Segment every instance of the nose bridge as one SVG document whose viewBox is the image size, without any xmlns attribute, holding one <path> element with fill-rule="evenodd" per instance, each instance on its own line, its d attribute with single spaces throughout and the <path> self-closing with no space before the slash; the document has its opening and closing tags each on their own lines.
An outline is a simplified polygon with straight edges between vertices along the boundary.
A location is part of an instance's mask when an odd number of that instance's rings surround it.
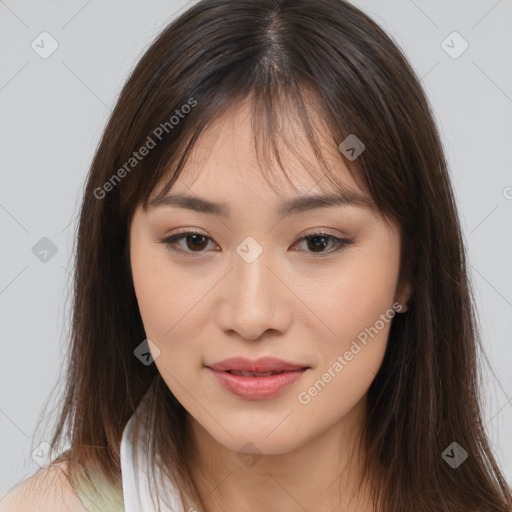
<svg viewBox="0 0 512 512">
<path fill-rule="evenodd" d="M 280 299 L 279 281 L 270 269 L 277 266 L 272 262 L 272 251 L 264 250 L 262 246 L 254 240 L 247 239 L 236 248 L 236 253 L 233 254 L 233 271 L 228 282 L 228 289 L 224 295 L 224 323 L 223 328 L 237 331 L 243 337 L 249 339 L 255 339 L 268 329 L 283 330 L 288 317 L 284 306 L 285 302 Z"/>
<path fill-rule="evenodd" d="M 244 307 L 252 305 L 253 309 L 257 309 L 261 311 L 268 309 L 272 306 L 272 296 L 275 291 L 272 281 L 275 277 L 267 267 L 271 266 L 269 249 L 263 251 L 263 247 L 253 239 L 244 241 L 237 247 L 233 262 L 234 266 L 234 273 L 233 278 L 234 282 L 236 303 Z"/>
</svg>

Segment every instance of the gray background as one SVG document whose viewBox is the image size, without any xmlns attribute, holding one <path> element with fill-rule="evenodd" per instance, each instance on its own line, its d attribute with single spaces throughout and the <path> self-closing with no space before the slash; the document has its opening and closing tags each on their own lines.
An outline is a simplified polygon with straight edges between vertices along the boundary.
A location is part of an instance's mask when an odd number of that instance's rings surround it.
<svg viewBox="0 0 512 512">
<path fill-rule="evenodd" d="M 186 3 L 179 1 L 41 1 L 0 0 L 0 109 L 1 170 L 0 209 L 2 244 L 0 259 L 1 354 L 0 373 L 0 495 L 40 468 L 31 457 L 32 450 L 47 438 L 47 430 L 34 432 L 40 415 L 59 374 L 67 338 L 72 251 L 78 204 L 87 171 L 110 111 L 126 77 L 147 46 Z M 360 0 L 352 2 L 373 17 L 404 50 L 421 79 L 432 104 L 447 154 L 465 236 L 485 348 L 491 365 L 485 374 L 485 416 L 492 444 L 509 481 L 512 483 L 512 343 L 510 334 L 512 330 L 512 171 L 512 0 L 448 1 L 405 0 L 383 1 Z M 49 32 L 60 46 L 45 60 L 30 47 L 43 30 Z M 457 58 L 450 57 L 440 44 L 455 30 L 469 43 L 468 49 Z M 49 253 L 44 263 L 31 250 L 45 236 L 56 246 L 56 254 Z M 461 48 L 460 41 L 447 39 L 453 53 Z"/>
</svg>

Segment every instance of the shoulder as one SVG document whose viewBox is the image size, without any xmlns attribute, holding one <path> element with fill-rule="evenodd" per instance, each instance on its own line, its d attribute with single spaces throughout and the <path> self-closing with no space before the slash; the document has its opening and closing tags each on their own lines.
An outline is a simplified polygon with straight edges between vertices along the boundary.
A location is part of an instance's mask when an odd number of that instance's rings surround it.
<svg viewBox="0 0 512 512">
<path fill-rule="evenodd" d="M 34 475 L 21 482 L 0 500 L 0 512 L 88 512 L 71 484 L 67 476 L 67 466 L 65 462 L 59 462 L 38 470 Z"/>
</svg>

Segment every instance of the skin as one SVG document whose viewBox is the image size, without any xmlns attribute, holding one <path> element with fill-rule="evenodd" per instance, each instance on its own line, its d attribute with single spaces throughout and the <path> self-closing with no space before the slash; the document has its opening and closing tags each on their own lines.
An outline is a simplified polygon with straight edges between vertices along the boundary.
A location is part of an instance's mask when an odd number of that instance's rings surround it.
<svg viewBox="0 0 512 512">
<path fill-rule="evenodd" d="M 284 161 L 297 189 L 283 184 L 279 193 L 269 186 L 259 171 L 251 130 L 249 104 L 243 103 L 229 110 L 203 133 L 181 177 L 169 193 L 180 192 L 228 204 L 232 214 L 226 218 L 165 205 L 144 211 L 139 205 L 130 226 L 130 256 L 134 286 L 147 337 L 159 348 L 155 363 L 167 385 L 188 412 L 188 424 L 193 442 L 189 464 L 200 496 L 206 497 L 202 509 L 208 512 L 231 510 L 246 511 L 371 510 L 366 493 L 354 489 L 362 466 L 356 450 L 366 407 L 366 394 L 384 356 L 390 325 L 390 320 L 343 368 L 307 404 L 299 403 L 298 394 L 309 389 L 350 347 L 352 342 L 367 326 L 373 326 L 383 313 L 391 310 L 395 301 L 405 306 L 411 290 L 408 283 L 398 283 L 401 245 L 400 231 L 396 225 L 388 226 L 375 211 L 351 205 L 319 208 L 285 217 L 277 217 L 276 208 L 286 199 L 325 191 L 309 173 L 284 153 Z M 242 399 L 225 390 L 204 365 L 238 355 L 253 359 L 272 356 L 311 367 L 298 382 L 273 397 L 262 400 Z M 355 242 L 334 253 L 335 243 L 325 239 L 324 258 L 314 258 L 322 252 L 302 237 L 321 227 L 332 236 L 351 239 Z M 325 145 L 325 155 L 345 184 L 365 197 L 369 197 L 352 179 L 335 145 Z M 201 232 L 207 239 L 182 238 L 175 244 L 193 257 L 175 253 L 159 241 L 188 227 Z M 253 237 L 264 250 L 254 262 L 248 264 L 235 250 L 247 236 Z M 306 141 L 295 141 L 306 158 L 315 159 Z M 244 464 L 240 451 L 248 442 L 253 444 L 242 452 L 256 457 Z"/>
</svg>

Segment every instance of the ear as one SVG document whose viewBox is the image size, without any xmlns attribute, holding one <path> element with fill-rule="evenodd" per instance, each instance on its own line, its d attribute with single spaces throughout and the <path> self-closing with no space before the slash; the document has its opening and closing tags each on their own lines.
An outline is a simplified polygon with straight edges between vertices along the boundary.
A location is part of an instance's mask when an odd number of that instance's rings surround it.
<svg viewBox="0 0 512 512">
<path fill-rule="evenodd" d="M 402 281 L 398 288 L 396 293 L 395 302 L 397 305 L 395 309 L 397 313 L 405 313 L 408 309 L 408 303 L 410 298 L 412 294 L 412 286 L 409 279 Z"/>
</svg>

